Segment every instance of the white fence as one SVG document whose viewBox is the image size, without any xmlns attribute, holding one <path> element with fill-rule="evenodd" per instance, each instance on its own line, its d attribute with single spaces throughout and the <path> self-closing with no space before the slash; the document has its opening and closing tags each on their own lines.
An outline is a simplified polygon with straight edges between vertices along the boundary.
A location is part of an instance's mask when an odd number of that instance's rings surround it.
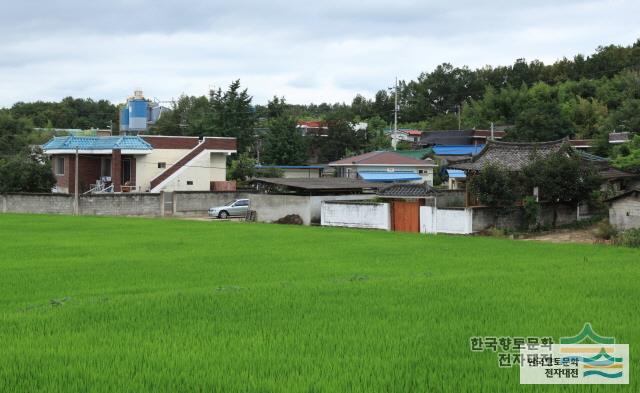
<svg viewBox="0 0 640 393">
<path fill-rule="evenodd" d="M 428 206 L 420 206 L 420 229 L 421 233 L 438 233 L 461 234 L 468 234 L 472 233 L 473 217 L 473 212 L 471 208 L 449 209 L 441 209 Z"/>
<path fill-rule="evenodd" d="M 321 209 L 321 226 L 331 226 L 365 228 L 390 230 L 391 226 L 390 217 L 390 208 L 388 203 L 361 202 L 331 201 L 323 201 Z"/>
</svg>

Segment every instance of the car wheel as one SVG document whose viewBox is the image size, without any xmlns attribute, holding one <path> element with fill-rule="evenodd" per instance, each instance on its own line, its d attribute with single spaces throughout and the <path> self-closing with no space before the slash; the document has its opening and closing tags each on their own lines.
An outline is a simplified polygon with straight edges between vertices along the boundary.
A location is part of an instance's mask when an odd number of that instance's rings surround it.
<svg viewBox="0 0 640 393">
<path fill-rule="evenodd" d="M 226 211 L 221 211 L 223 212 L 220 212 L 218 216 L 220 219 L 224 219 L 228 218 L 229 215 L 228 214 Z"/>
</svg>

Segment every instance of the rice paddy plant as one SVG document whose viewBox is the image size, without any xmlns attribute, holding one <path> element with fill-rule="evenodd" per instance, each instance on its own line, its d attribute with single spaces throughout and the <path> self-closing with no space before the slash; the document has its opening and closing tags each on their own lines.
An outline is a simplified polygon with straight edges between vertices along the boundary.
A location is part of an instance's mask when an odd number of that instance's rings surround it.
<svg viewBox="0 0 640 393">
<path fill-rule="evenodd" d="M 640 334 L 637 307 L 640 290 L 640 250 L 600 245 L 563 245 L 481 237 L 431 236 L 373 231 L 221 222 L 204 222 L 158 219 L 24 215 L 0 215 L 0 391 L 7 392 L 492 392 L 534 391 L 571 392 L 638 391 L 639 362 L 631 361 L 631 386 L 520 386 L 518 368 L 499 368 L 495 352 L 470 352 L 470 336 L 569 336 L 576 333 L 589 321 L 598 332 L 630 345 L 631 360 L 640 358 Z"/>
</svg>

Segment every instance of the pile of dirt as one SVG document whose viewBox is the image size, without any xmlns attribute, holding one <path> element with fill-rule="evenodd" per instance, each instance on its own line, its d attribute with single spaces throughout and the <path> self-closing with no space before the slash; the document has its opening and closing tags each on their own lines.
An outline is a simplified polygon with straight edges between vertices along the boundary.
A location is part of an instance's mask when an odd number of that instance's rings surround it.
<svg viewBox="0 0 640 393">
<path fill-rule="evenodd" d="M 299 215 L 295 214 L 291 214 L 283 217 L 274 222 L 280 224 L 282 224 L 303 225 L 303 221 L 301 217 Z"/>
</svg>

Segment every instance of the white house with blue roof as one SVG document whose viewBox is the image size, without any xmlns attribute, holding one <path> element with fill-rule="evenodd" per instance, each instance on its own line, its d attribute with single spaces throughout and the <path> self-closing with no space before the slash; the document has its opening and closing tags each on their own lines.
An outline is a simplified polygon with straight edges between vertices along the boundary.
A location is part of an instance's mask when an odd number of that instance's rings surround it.
<svg viewBox="0 0 640 393">
<path fill-rule="evenodd" d="M 55 191 L 65 193 L 75 193 L 76 155 L 78 172 L 78 192 L 149 192 L 172 191 L 209 191 L 212 183 L 226 180 L 226 156 L 236 152 L 236 138 L 167 136 L 144 136 L 76 136 L 54 137 L 42 146 L 44 153 L 51 157 L 53 171 L 57 181 Z"/>
</svg>

